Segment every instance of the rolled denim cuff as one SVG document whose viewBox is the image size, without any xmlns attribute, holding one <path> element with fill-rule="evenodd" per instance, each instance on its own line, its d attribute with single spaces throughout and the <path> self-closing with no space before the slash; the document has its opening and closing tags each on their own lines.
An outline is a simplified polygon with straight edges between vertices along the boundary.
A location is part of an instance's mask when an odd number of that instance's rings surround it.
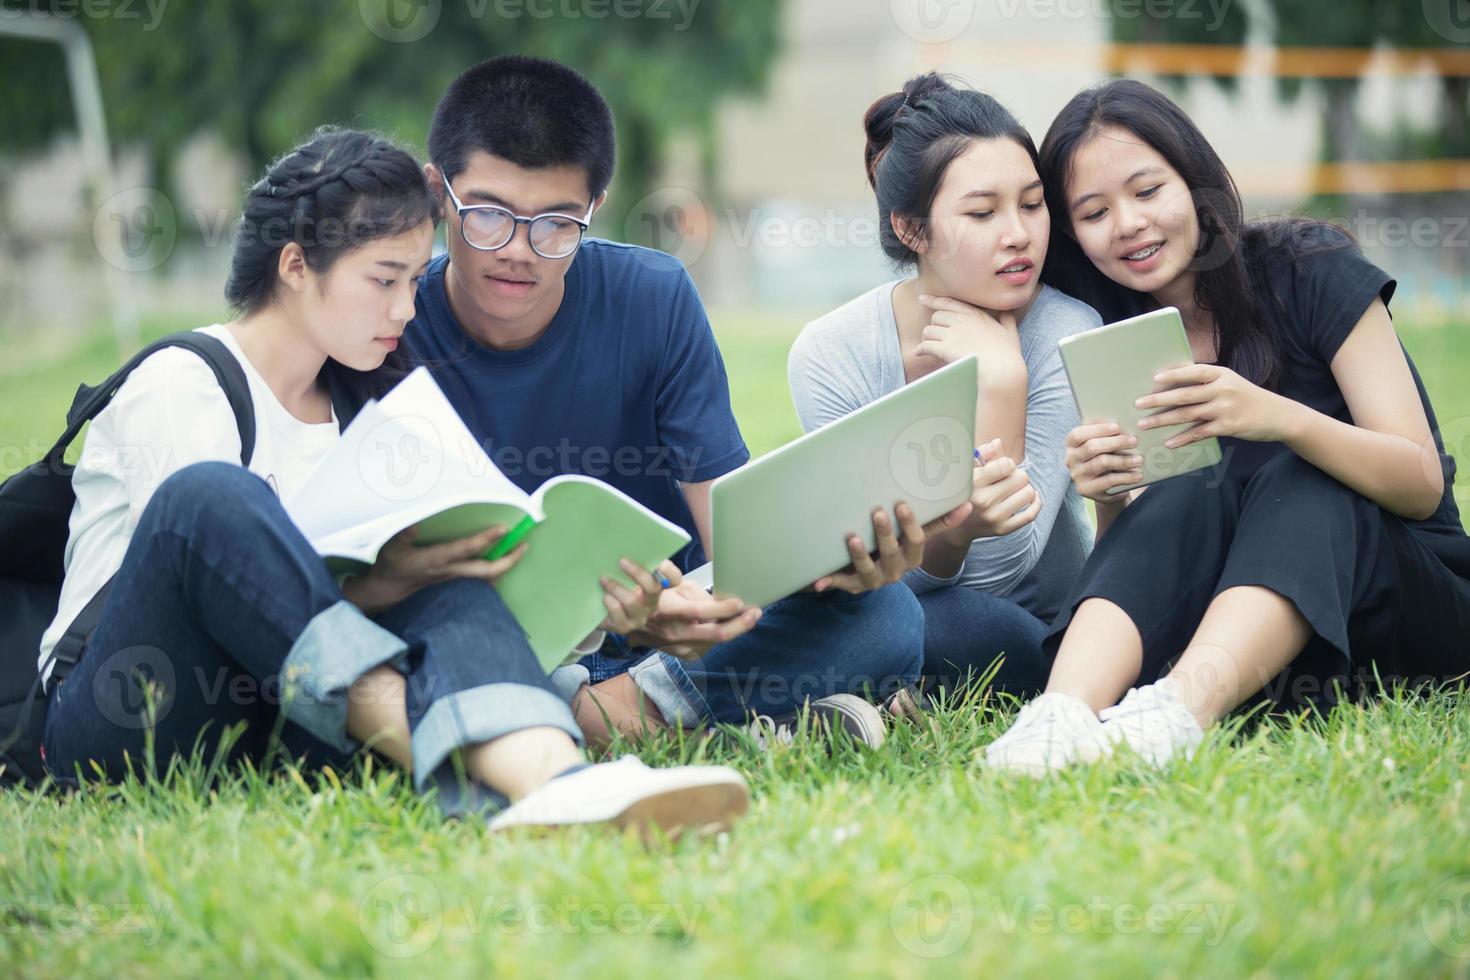
<svg viewBox="0 0 1470 980">
<path fill-rule="evenodd" d="M 655 652 L 629 669 L 628 673 L 642 692 L 657 708 L 671 727 L 697 728 L 712 723 L 709 706 L 677 659 L 663 652 Z"/>
<path fill-rule="evenodd" d="M 590 683 L 590 672 L 586 667 L 580 664 L 570 664 L 556 669 L 549 676 L 548 680 L 559 695 L 569 704 L 583 685 Z"/>
<path fill-rule="evenodd" d="M 965 562 L 962 562 L 960 568 L 951 576 L 942 578 L 931 574 L 921 567 L 914 568 L 905 573 L 902 580 L 915 595 L 923 595 L 958 584 L 965 570 Z"/>
<path fill-rule="evenodd" d="M 415 787 L 421 791 L 437 786 L 441 808 L 450 817 L 506 805 L 503 796 L 463 776 L 456 768 L 452 753 L 466 746 L 487 742 L 507 734 L 532 727 L 551 727 L 565 732 L 580 746 L 584 738 L 568 706 L 557 694 L 539 687 L 513 683 L 496 683 L 468 689 L 436 700 L 413 729 L 411 738 Z"/>
<path fill-rule="evenodd" d="M 408 647 L 402 639 L 367 618 L 358 608 L 343 600 L 316 614 L 297 638 L 282 664 L 281 677 L 284 716 L 333 749 L 346 754 L 354 753 L 361 744 L 346 734 L 347 693 L 352 684 L 372 669 L 389 662 L 406 674 Z"/>
</svg>

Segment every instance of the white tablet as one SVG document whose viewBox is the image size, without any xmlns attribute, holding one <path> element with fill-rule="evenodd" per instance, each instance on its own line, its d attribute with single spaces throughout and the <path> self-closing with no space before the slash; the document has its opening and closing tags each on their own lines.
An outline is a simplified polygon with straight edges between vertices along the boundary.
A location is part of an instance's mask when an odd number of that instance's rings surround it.
<svg viewBox="0 0 1470 980">
<path fill-rule="evenodd" d="M 748 604 L 762 606 L 793 593 L 851 563 L 845 539 L 855 532 L 872 552 L 877 546 L 871 513 L 881 506 L 892 516 L 898 502 L 908 502 L 920 524 L 932 521 L 962 504 L 971 495 L 978 391 L 976 361 L 972 355 L 945 367 L 814 431 L 716 480 L 711 489 L 714 557 L 712 581 L 715 596 L 737 596 Z M 697 581 L 710 575 L 705 568 L 689 576 Z"/>
<path fill-rule="evenodd" d="M 1061 339 L 1060 353 L 1083 422 L 1116 421 L 1125 433 L 1138 437 L 1137 453 L 1142 456 L 1143 481 L 1109 490 L 1110 495 L 1122 493 L 1168 478 L 1217 464 L 1222 457 L 1218 439 L 1210 438 L 1171 450 L 1163 445 L 1166 440 L 1190 427 L 1186 424 L 1139 430 L 1138 421 L 1160 410 L 1140 410 L 1133 402 L 1159 388 L 1153 379 L 1158 372 L 1195 363 L 1178 309 L 1167 307 Z"/>
</svg>

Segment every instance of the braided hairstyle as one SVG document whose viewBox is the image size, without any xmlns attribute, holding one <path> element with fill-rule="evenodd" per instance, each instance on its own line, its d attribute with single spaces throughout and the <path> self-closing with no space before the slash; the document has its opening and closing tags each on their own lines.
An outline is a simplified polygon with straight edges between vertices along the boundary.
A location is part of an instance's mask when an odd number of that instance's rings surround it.
<svg viewBox="0 0 1470 980">
<path fill-rule="evenodd" d="M 1002 138 L 1014 141 L 1037 163 L 1037 151 L 1029 134 L 1011 113 L 986 93 L 954 87 L 943 76 L 930 72 L 908 80 L 901 90 L 881 97 L 871 104 L 863 119 L 867 138 L 864 150 L 865 169 L 878 203 L 880 241 L 885 254 L 899 267 L 916 264 L 919 256 L 893 229 L 891 215 L 907 218 L 921 238 L 927 238 L 932 208 L 948 166 L 977 140 Z"/>
<path fill-rule="evenodd" d="M 304 143 L 272 163 L 261 180 L 249 189 L 235 241 L 224 297 L 238 314 L 254 314 L 275 301 L 280 251 L 293 241 L 301 248 L 307 266 L 321 276 L 342 256 L 373 241 L 402 234 L 440 216 L 419 163 L 408 153 L 377 134 L 323 126 Z M 408 356 L 395 350 L 376 371 L 358 372 L 329 358 L 323 368 L 322 383 L 342 388 L 358 402 L 382 395 L 409 370 Z"/>
</svg>

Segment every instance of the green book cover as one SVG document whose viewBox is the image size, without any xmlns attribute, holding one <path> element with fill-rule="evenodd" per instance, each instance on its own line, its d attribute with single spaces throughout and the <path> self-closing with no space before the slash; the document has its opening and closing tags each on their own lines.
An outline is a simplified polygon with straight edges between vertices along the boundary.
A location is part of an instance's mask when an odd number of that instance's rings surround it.
<svg viewBox="0 0 1470 980">
<path fill-rule="evenodd" d="M 526 634 L 534 653 L 548 671 L 574 657 L 573 648 L 598 627 L 606 614 L 600 580 L 603 575 L 633 585 L 617 564 L 624 556 L 651 570 L 690 541 L 684 531 L 614 488 L 587 476 L 561 476 L 548 481 L 533 494 L 526 494 L 494 466 L 426 370 L 419 367 L 379 402 L 368 402 L 304 486 L 284 506 L 333 571 L 362 570 L 373 563 L 384 544 L 403 529 L 418 524 L 417 544 L 426 545 L 465 538 L 498 523 L 511 529 L 515 540 L 505 539 L 485 556 L 504 554 L 522 539 L 528 546 L 525 556 L 495 586 Z"/>
</svg>

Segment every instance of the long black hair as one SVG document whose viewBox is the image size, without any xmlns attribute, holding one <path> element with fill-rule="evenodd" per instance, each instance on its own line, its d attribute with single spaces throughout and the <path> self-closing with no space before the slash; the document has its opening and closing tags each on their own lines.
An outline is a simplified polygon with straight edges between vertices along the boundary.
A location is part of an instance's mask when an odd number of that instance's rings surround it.
<svg viewBox="0 0 1470 980">
<path fill-rule="evenodd" d="M 917 263 L 918 254 L 899 237 L 892 225 L 892 214 L 908 220 L 922 239 L 928 235 L 931 208 L 949 165 L 977 139 L 1009 138 L 1026 150 L 1034 165 L 1039 167 L 1038 154 L 1029 132 L 991 96 L 972 90 L 955 88 L 940 75 L 930 72 L 908 80 L 900 91 L 881 97 L 870 106 L 863 119 L 867 138 L 864 154 L 865 169 L 878 201 L 880 242 L 886 255 L 901 267 Z"/>
<path fill-rule="evenodd" d="M 439 216 L 420 164 L 410 154 L 378 135 L 362 131 L 323 127 L 302 144 L 268 166 L 265 176 L 248 191 L 234 246 L 224 297 L 238 313 L 251 314 L 271 305 L 277 293 L 279 252 L 292 241 L 301 246 L 307 266 L 320 276 L 345 254 L 374 240 L 401 234 Z M 409 371 L 410 361 L 403 351 L 393 351 L 376 371 L 359 372 L 329 358 L 323 367 L 322 384 L 345 391 L 357 403 L 382 395 Z"/>
<path fill-rule="evenodd" d="M 1149 309 L 1150 299 L 1111 280 L 1086 258 L 1073 236 L 1067 190 L 1077 149 L 1106 126 L 1126 130 L 1160 154 L 1182 177 L 1191 194 L 1200 229 L 1199 247 L 1190 268 L 1196 273 L 1194 302 L 1213 317 L 1218 362 L 1258 385 L 1273 387 L 1280 378 L 1279 344 L 1271 315 L 1257 296 L 1266 262 L 1288 260 L 1322 223 L 1300 218 L 1247 224 L 1238 189 L 1221 159 L 1189 116 L 1164 94 L 1141 82 L 1124 78 L 1099 85 L 1074 95 L 1053 121 L 1041 145 L 1039 165 L 1052 223 L 1051 250 L 1042 276 L 1049 284 L 1092 305 L 1108 323 Z"/>
</svg>

